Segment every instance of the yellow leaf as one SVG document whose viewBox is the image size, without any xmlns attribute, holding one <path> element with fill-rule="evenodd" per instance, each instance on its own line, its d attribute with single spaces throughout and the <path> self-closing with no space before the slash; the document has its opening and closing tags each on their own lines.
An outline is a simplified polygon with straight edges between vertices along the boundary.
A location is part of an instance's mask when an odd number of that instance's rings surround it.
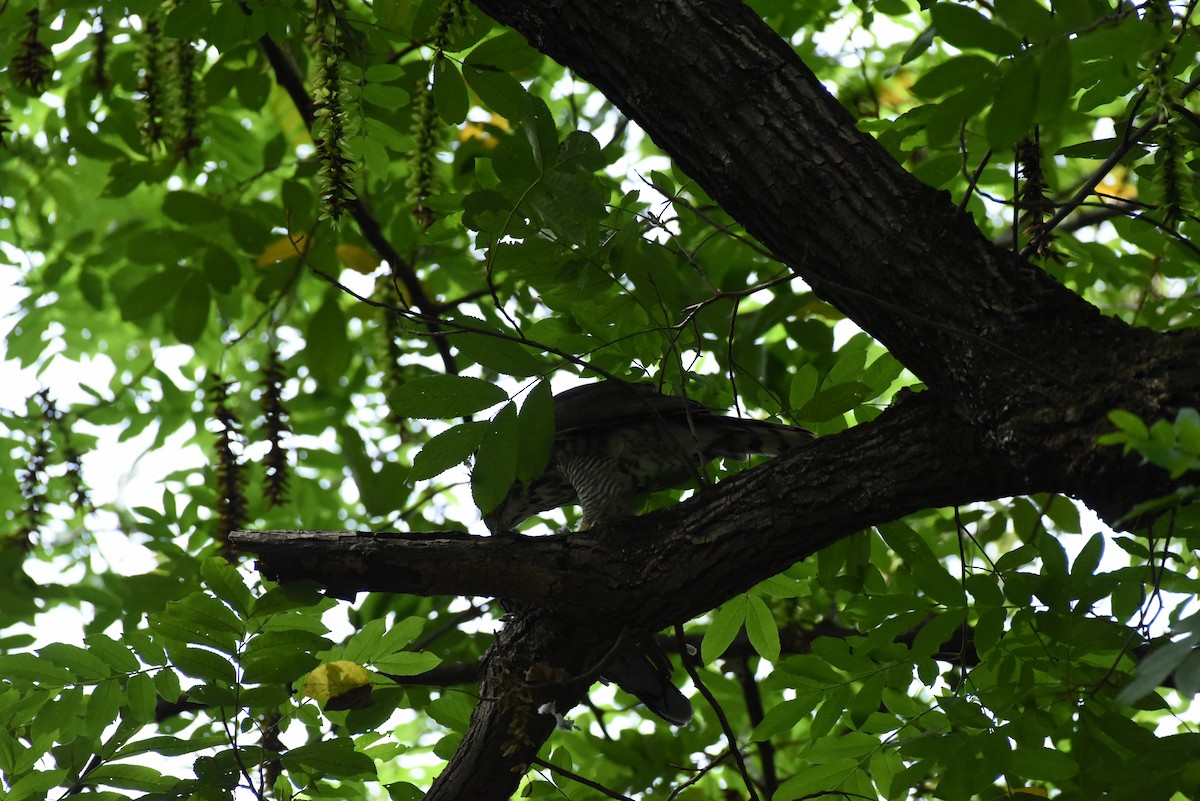
<svg viewBox="0 0 1200 801">
<path fill-rule="evenodd" d="M 336 253 L 338 258 L 344 266 L 361 274 L 368 274 L 374 271 L 379 265 L 379 261 L 371 252 L 360 246 L 342 243 L 336 246 Z"/>
<path fill-rule="evenodd" d="M 298 257 L 308 250 L 312 243 L 311 238 L 303 234 L 283 237 L 268 245 L 256 258 L 256 266 L 263 267 Z"/>
<path fill-rule="evenodd" d="M 305 681 L 302 691 L 303 695 L 323 703 L 329 700 L 353 691 L 370 683 L 369 673 L 360 665 L 352 661 L 340 660 L 335 662 L 318 666 L 309 675 Z"/>
<path fill-rule="evenodd" d="M 461 127 L 458 136 L 459 142 L 466 142 L 470 140 L 478 140 L 487 150 L 496 147 L 499 142 L 495 134 L 495 130 L 506 132 L 510 130 L 510 124 L 506 118 L 492 114 L 486 122 L 468 121 Z"/>
<path fill-rule="evenodd" d="M 1103 194 L 1128 200 L 1136 199 L 1138 193 L 1136 185 L 1129 181 L 1129 169 L 1119 166 L 1111 171 L 1097 187 L 1096 191 Z"/>
</svg>

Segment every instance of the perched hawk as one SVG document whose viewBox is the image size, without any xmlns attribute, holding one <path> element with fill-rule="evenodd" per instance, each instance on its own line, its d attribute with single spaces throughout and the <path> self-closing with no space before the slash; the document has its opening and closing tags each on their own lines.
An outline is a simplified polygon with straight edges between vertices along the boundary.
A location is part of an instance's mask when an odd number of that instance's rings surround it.
<svg viewBox="0 0 1200 801">
<path fill-rule="evenodd" d="M 504 501 L 485 519 L 493 533 L 509 531 L 529 517 L 554 508 L 577 504 L 581 506 L 584 527 L 634 515 L 639 496 L 679 486 L 699 477 L 704 464 L 720 457 L 745 458 L 751 454 L 773 455 L 806 444 L 814 435 L 803 429 L 785 425 L 727 417 L 695 401 L 659 393 L 652 385 L 609 381 L 582 386 L 555 395 L 555 440 L 547 470 L 526 484 L 515 483 Z M 692 717 L 691 703 L 672 683 L 672 664 L 650 636 L 643 636 L 611 656 L 601 675 L 642 701 L 653 713 L 675 725 L 685 725 Z"/>
<path fill-rule="evenodd" d="M 657 491 L 677 487 L 699 477 L 704 464 L 720 457 L 745 458 L 751 454 L 774 455 L 806 444 L 814 436 L 804 429 L 780 424 L 729 417 L 687 398 L 661 394 L 651 384 L 604 381 L 571 389 L 554 396 L 555 439 L 549 465 L 543 473 L 526 484 L 515 483 L 506 498 L 485 520 L 494 533 L 509 531 L 529 517 L 554 508 L 578 504 L 582 509 L 584 527 L 635 515 L 639 497 Z"/>
</svg>

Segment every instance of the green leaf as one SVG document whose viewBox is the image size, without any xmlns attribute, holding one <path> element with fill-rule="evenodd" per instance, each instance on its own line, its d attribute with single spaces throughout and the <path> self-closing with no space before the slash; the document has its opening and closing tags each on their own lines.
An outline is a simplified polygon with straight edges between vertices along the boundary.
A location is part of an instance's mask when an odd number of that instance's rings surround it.
<svg viewBox="0 0 1200 801">
<path fill-rule="evenodd" d="M 299 630 L 265 631 L 250 638 L 240 656 L 240 662 L 243 669 L 243 681 L 247 683 L 273 683 L 288 684 L 319 665 L 320 661 L 314 654 L 328 649 L 331 643 L 327 639 L 313 633 Z"/>
<path fill-rule="evenodd" d="M 1003 555 L 997 560 L 996 569 L 998 573 L 1004 573 L 1030 563 L 1038 556 L 1037 549 L 1031 545 L 1023 545 Z"/>
<path fill-rule="evenodd" d="M 95 770 L 87 771 L 86 784 L 90 786 L 109 786 L 149 793 L 166 790 L 178 783 L 178 778 L 164 775 L 154 768 L 144 765 L 136 765 L 125 763 L 108 763 L 99 765 Z"/>
<path fill-rule="evenodd" d="M 179 342 L 185 344 L 190 344 L 199 340 L 206 327 L 211 306 L 209 287 L 204 275 L 200 270 L 190 269 L 186 273 L 182 288 L 176 298 L 170 321 L 172 330 Z"/>
<path fill-rule="evenodd" d="M 473 500 L 482 513 L 486 515 L 496 508 L 508 494 L 515 480 L 518 460 L 519 432 L 515 405 L 510 402 L 504 406 L 491 422 L 491 428 L 481 444 L 472 473 L 471 487 Z"/>
<path fill-rule="evenodd" d="M 343 659 L 365 664 L 403 649 L 419 636 L 425 625 L 425 619 L 413 616 L 401 620 L 386 628 L 384 620 L 376 619 L 371 621 L 352 637 L 346 645 L 342 655 Z"/>
<path fill-rule="evenodd" d="M 461 124 L 466 118 L 469 106 L 467 93 L 463 78 L 454 62 L 443 55 L 434 62 L 433 95 L 436 109 L 439 117 L 445 122 L 451 125 Z"/>
<path fill-rule="evenodd" d="M 1043 574 L 1056 581 L 1066 577 L 1068 573 L 1068 557 L 1065 549 L 1059 539 L 1051 535 L 1044 533 L 1038 537 L 1036 544 L 1043 561 Z"/>
<path fill-rule="evenodd" d="M 137 740 L 121 747 L 113 755 L 113 759 L 127 759 L 145 753 L 151 753 L 163 756 L 178 756 L 227 744 L 229 740 L 223 735 L 212 735 L 204 736 L 192 734 L 186 738 L 164 735 Z"/>
<path fill-rule="evenodd" d="M 205 649 L 188 646 L 168 646 L 167 651 L 173 666 L 184 675 L 209 683 L 216 683 L 232 686 L 236 680 L 234 666 L 228 657 L 217 652 Z"/>
<path fill-rule="evenodd" d="M 305 364 L 319 384 L 332 388 L 337 385 L 350 364 L 351 352 L 346 326 L 346 320 L 339 303 L 340 293 L 331 289 L 326 293 L 324 301 L 310 319 L 305 335 Z"/>
<path fill-rule="evenodd" d="M 1004 605 L 1004 597 L 996 573 L 969 573 L 964 580 L 964 585 L 967 591 L 976 601 L 977 607 L 993 606 L 998 607 Z"/>
<path fill-rule="evenodd" d="M 535 349 L 516 340 L 514 334 L 497 329 L 480 320 L 470 317 L 453 319 L 449 324 L 463 326 L 467 331 L 450 334 L 450 341 L 466 359 L 501 374 L 522 378 L 545 374 L 550 371 L 548 363 L 535 354 Z"/>
<path fill-rule="evenodd" d="M 1193 648 L 1184 661 L 1178 665 L 1174 672 L 1174 678 L 1176 686 L 1180 694 L 1186 697 L 1193 697 L 1200 692 L 1200 650 Z"/>
<path fill-rule="evenodd" d="M 402 80 L 405 76 L 405 68 L 398 64 L 384 63 L 386 64 L 375 64 L 366 68 L 363 74 L 363 79 L 370 83 L 385 83 Z"/>
<path fill-rule="evenodd" d="M 278 616 L 293 610 L 309 610 L 315 615 L 323 612 L 334 605 L 332 599 L 325 597 L 315 582 L 294 581 L 270 588 L 264 595 L 255 599 L 252 609 L 253 616 Z M 292 618 L 276 617 L 268 622 L 268 626 L 273 626 L 282 621 L 290 627 Z M 313 618 L 305 616 L 297 616 L 306 623 L 313 621 L 320 627 L 319 631 L 323 633 L 328 630 Z"/>
<path fill-rule="evenodd" d="M 425 710 L 436 722 L 455 732 L 463 732 L 467 730 L 474 706 L 470 698 L 462 694 L 446 694 L 428 704 Z"/>
<path fill-rule="evenodd" d="M 514 229 L 514 220 L 513 203 L 498 191 L 491 189 L 486 189 L 469 194 L 463 201 L 463 223 L 472 230 L 483 233 L 500 234 L 511 234 Z M 494 270 L 501 253 L 512 250 L 527 258 L 529 250 L 523 246 L 506 244 L 492 247 L 489 255 Z"/>
<path fill-rule="evenodd" d="M 714 662 L 726 651 L 746 621 L 748 603 L 746 595 L 739 595 L 719 607 L 713 615 L 713 622 L 704 634 L 701 646 L 701 661 L 707 664 Z"/>
<path fill-rule="evenodd" d="M 153 678 L 156 691 L 164 700 L 170 703 L 176 702 L 182 694 L 180 683 L 178 676 L 172 669 L 163 669 L 156 672 Z"/>
<path fill-rule="evenodd" d="M 1184 408 L 1179 411 L 1174 424 L 1175 434 L 1180 446 L 1191 454 L 1200 454 L 1200 413 L 1194 408 Z"/>
<path fill-rule="evenodd" d="M 89 696 L 85 717 L 85 726 L 88 736 L 94 741 L 98 742 L 104 731 L 117 717 L 123 697 L 118 679 L 107 679 L 97 684 Z"/>
<path fill-rule="evenodd" d="M 115 673 L 131 673 L 139 669 L 140 664 L 127 645 L 119 643 L 101 632 L 85 636 L 85 643 L 89 652 L 99 658 Z"/>
<path fill-rule="evenodd" d="M 841 761 L 850 758 L 865 757 L 879 748 L 881 744 L 877 737 L 861 732 L 849 731 L 838 736 L 815 741 L 805 752 L 804 758 L 812 764 L 822 764 Z"/>
<path fill-rule="evenodd" d="M 31 771 L 13 781 L 5 795 L 5 800 L 20 801 L 27 799 L 38 799 L 50 797 L 49 791 L 57 787 L 61 789 L 64 780 L 69 773 L 66 769 Z"/>
<path fill-rule="evenodd" d="M 39 657 L 68 670 L 78 681 L 87 681 L 107 678 L 113 674 L 111 667 L 97 655 L 83 648 L 67 643 L 50 643 L 39 650 Z"/>
<path fill-rule="evenodd" d="M 136 285 L 126 293 L 117 295 L 117 300 L 123 320 L 131 322 L 140 321 L 165 310 L 180 290 L 179 273 L 176 269 L 158 272 Z"/>
<path fill-rule="evenodd" d="M 389 395 L 388 402 L 393 411 L 397 416 L 424 419 L 449 418 L 467 416 L 504 402 L 508 396 L 503 390 L 491 383 L 478 378 L 450 375 L 436 375 L 417 378 L 405 383 Z"/>
<path fill-rule="evenodd" d="M 1074 583 L 1077 587 L 1081 587 L 1095 576 L 1104 552 L 1105 539 L 1101 533 L 1095 533 L 1087 542 L 1076 557 L 1071 568 L 1071 574 Z"/>
<path fill-rule="evenodd" d="M 848 346 L 839 351 L 837 360 L 827 373 L 822 383 L 824 389 L 854 381 L 861 377 L 866 361 L 866 354 L 865 347 L 858 347 Z"/>
<path fill-rule="evenodd" d="M 430 479 L 463 462 L 478 449 L 490 427 L 487 422 L 473 421 L 455 426 L 435 436 L 425 443 L 415 457 L 408 476 L 409 482 Z"/>
<path fill-rule="evenodd" d="M 527 95 L 525 88 L 508 73 L 489 66 L 480 66 L 473 64 L 464 64 L 462 75 L 468 85 L 479 97 L 482 102 L 501 116 L 508 119 L 519 119 L 522 105 Z"/>
<path fill-rule="evenodd" d="M 149 615 L 150 629 L 176 642 L 210 646 L 231 654 L 236 650 L 237 642 L 244 632 L 244 625 L 229 608 L 215 598 L 196 592 L 178 601 L 169 603 L 163 612 Z"/>
<path fill-rule="evenodd" d="M 1057 149 L 1054 154 L 1074 158 L 1080 158 L 1103 159 L 1113 152 L 1120 144 L 1120 140 L 1113 138 L 1106 138 L 1086 141 Z"/>
<path fill-rule="evenodd" d="M 1071 755 L 1044 747 L 1036 746 L 1023 746 L 1016 749 L 1012 754 L 1011 768 L 1012 772 L 1027 779 L 1038 781 L 1051 781 L 1055 782 L 1070 778 L 1079 772 L 1079 765 Z"/>
<path fill-rule="evenodd" d="M 998 82 L 992 106 L 987 116 L 986 129 L 989 143 L 994 150 L 1002 151 L 1010 148 L 1031 130 L 1038 105 L 1038 73 L 1034 57 L 1028 53 L 1022 53 L 1012 60 L 1008 70 L 1002 74 Z"/>
<path fill-rule="evenodd" d="M 1046 50 L 1038 59 L 1038 77 L 1037 102 L 1035 118 L 1040 123 L 1051 123 L 1059 119 L 1069 107 L 1069 103 L 1074 87 L 1072 79 L 1072 70 L 1073 64 L 1066 39 L 1057 39 L 1050 44 Z"/>
<path fill-rule="evenodd" d="M 148 673 L 137 673 L 129 677 L 126 688 L 127 700 L 133 719 L 141 723 L 149 723 L 155 720 L 155 715 L 157 703 L 157 694 L 153 678 Z"/>
<path fill-rule="evenodd" d="M 995 0 L 994 6 L 996 14 L 1008 27 L 1032 42 L 1036 42 L 1059 35 L 1062 29 L 1057 20 L 1050 10 L 1036 0 Z M 1063 41 L 1061 38 L 1054 41 Z"/>
<path fill-rule="evenodd" d="M 185 191 L 168 192 L 163 202 L 162 210 L 167 217 L 179 223 L 186 225 L 194 225 L 216 221 L 222 219 L 226 213 L 224 208 L 218 203 L 201 194 Z"/>
<path fill-rule="evenodd" d="M 760 656 L 770 662 L 778 661 L 781 647 L 778 627 L 770 610 L 761 597 L 755 594 L 749 594 L 745 617 L 745 626 L 750 644 Z"/>
<path fill-rule="evenodd" d="M 351 778 L 355 777 L 375 779 L 376 774 L 374 762 L 364 754 L 356 750 L 352 741 L 347 738 L 339 737 L 288 749 L 282 756 L 283 764 L 290 770 L 306 770 L 323 777 Z"/>
<path fill-rule="evenodd" d="M 595 250 L 599 240 L 599 223 L 605 214 L 604 197 L 598 189 L 594 178 L 556 172 L 545 175 L 529 189 L 522 205 L 541 226 L 552 233 L 555 241 L 565 246 L 582 246 L 588 250 Z"/>
<path fill-rule="evenodd" d="M 900 756 L 892 748 L 881 748 L 870 756 L 870 774 L 873 782 L 881 795 L 890 801 L 894 801 L 905 796 L 904 787 L 897 788 L 895 778 L 904 771 L 906 766 Z"/>
<path fill-rule="evenodd" d="M 933 617 L 921 628 L 914 640 L 911 649 L 915 661 L 929 660 L 940 648 L 943 644 L 947 643 L 961 626 L 965 618 L 965 609 L 960 606 Z"/>
<path fill-rule="evenodd" d="M 207 588 L 211 590 L 216 597 L 227 604 L 243 617 L 248 615 L 255 599 L 236 568 L 220 557 L 211 557 L 201 563 L 201 575 Z"/>
<path fill-rule="evenodd" d="M 919 33 L 913 40 L 911 44 L 907 47 L 900 60 L 900 65 L 908 64 L 929 50 L 937 33 L 935 26 L 929 26 Z"/>
<path fill-rule="evenodd" d="M 819 378 L 816 368 L 810 363 L 806 363 L 797 370 L 791 381 L 789 392 L 789 409 L 796 410 L 802 407 L 813 398 L 817 390 Z"/>
<path fill-rule="evenodd" d="M 826 388 L 819 391 L 795 413 L 796 418 L 802 422 L 824 422 L 853 409 L 870 393 L 870 388 L 857 380 Z"/>
<path fill-rule="evenodd" d="M 1056 495 L 1051 497 L 1044 508 L 1046 516 L 1050 518 L 1058 532 L 1074 534 L 1081 533 L 1082 527 L 1078 508 L 1075 503 L 1065 496 Z"/>
<path fill-rule="evenodd" d="M 1117 697 L 1118 701 L 1125 704 L 1134 704 L 1161 686 L 1168 676 L 1185 662 L 1197 646 L 1194 635 L 1183 640 L 1168 643 L 1155 649 L 1138 663 L 1134 680 L 1121 690 Z"/>
<path fill-rule="evenodd" d="M 371 666 L 384 673 L 402 676 L 413 676 L 422 674 L 441 664 L 442 660 L 436 654 L 424 652 L 400 651 L 373 661 Z"/>
<path fill-rule="evenodd" d="M 549 462 L 555 437 L 554 403 L 549 381 L 540 381 L 531 390 L 522 405 L 518 418 L 519 449 L 518 454 L 517 479 L 523 482 L 530 481 L 543 473 Z"/>
<path fill-rule="evenodd" d="M 962 607 L 964 603 L 964 588 L 959 579 L 951 575 L 947 569 L 939 562 L 931 560 L 923 560 L 910 565 L 911 570 L 918 587 L 928 596 L 942 605 L 949 607 Z"/>
<path fill-rule="evenodd" d="M 809 715 L 818 702 L 820 695 L 816 693 L 807 693 L 771 706 L 765 713 L 762 720 L 754 729 L 750 736 L 751 741 L 761 742 L 769 740 L 779 734 L 790 731 L 796 727 L 798 723 Z"/>
<path fill-rule="evenodd" d="M 509 72 L 532 68 L 541 62 L 543 55 L 528 44 L 524 36 L 510 30 L 483 42 L 468 54 L 464 60 L 466 64 L 474 66 L 488 65 L 501 70 Z"/>
<path fill-rule="evenodd" d="M 968 6 L 950 2 L 938 2 L 931 9 L 932 20 L 938 35 L 949 44 L 962 49 L 978 48 L 999 55 L 1008 55 L 1017 51 L 1021 45 L 1019 39 L 1007 30 Z"/>
<path fill-rule="evenodd" d="M 64 689 L 37 711 L 36 726 L 39 730 L 47 732 L 59 731 L 58 739 L 61 742 L 67 739 L 66 733 L 80 730 L 86 699 L 81 684 Z"/>
<path fill-rule="evenodd" d="M 368 83 L 363 88 L 363 99 L 367 102 L 388 109 L 397 109 L 405 107 L 411 100 L 411 95 L 401 87 L 378 83 Z M 437 87 L 435 83 L 435 105 L 438 101 Z M 439 113 L 442 109 L 440 105 L 436 107 Z M 466 100 L 464 88 L 462 100 Z M 461 84 L 461 77 L 458 82 Z"/>
<path fill-rule="evenodd" d="M 884 353 L 872 362 L 867 368 L 862 377 L 862 381 L 873 393 L 872 397 L 876 397 L 886 391 L 900 375 L 904 369 L 903 365 L 889 353 Z"/>
<path fill-rule="evenodd" d="M 236 260 L 225 249 L 215 246 L 204 249 L 203 262 L 204 275 L 211 287 L 219 293 L 228 293 L 241 281 L 241 271 Z"/>
<path fill-rule="evenodd" d="M 217 7 L 212 20 L 206 31 L 205 37 L 219 52 L 224 53 L 242 41 L 246 26 L 246 16 L 240 8 L 226 3 L 220 3 Z"/>
<path fill-rule="evenodd" d="M 857 770 L 858 760 L 847 758 L 827 762 L 821 765 L 806 767 L 796 775 L 784 782 L 772 796 L 772 801 L 789 801 L 828 794 L 831 788 L 841 787 Z"/>
<path fill-rule="evenodd" d="M 163 25 L 163 33 L 168 37 L 189 42 L 193 41 L 198 31 L 204 30 L 212 15 L 212 4 L 203 0 L 186 0 L 170 10 Z"/>
</svg>

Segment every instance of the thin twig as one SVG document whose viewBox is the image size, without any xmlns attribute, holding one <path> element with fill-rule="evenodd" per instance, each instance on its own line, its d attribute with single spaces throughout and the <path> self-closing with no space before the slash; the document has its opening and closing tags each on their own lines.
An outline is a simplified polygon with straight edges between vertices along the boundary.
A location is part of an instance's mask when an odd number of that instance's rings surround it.
<svg viewBox="0 0 1200 801">
<path fill-rule="evenodd" d="M 716 716 L 726 737 L 731 752 L 736 762 L 751 801 L 759 801 L 759 797 L 753 780 L 737 743 L 736 736 L 722 707 L 701 679 L 698 672 L 688 656 L 682 624 L 676 624 L 674 628 L 675 634 L 681 645 L 680 652 L 681 662 L 698 690 L 708 703 Z"/>
<path fill-rule="evenodd" d="M 635 801 L 631 798 L 616 792 L 594 781 L 559 766 L 553 764 L 535 755 L 531 762 L 552 772 L 563 776 L 593 789 L 608 797 L 622 801 Z"/>
</svg>

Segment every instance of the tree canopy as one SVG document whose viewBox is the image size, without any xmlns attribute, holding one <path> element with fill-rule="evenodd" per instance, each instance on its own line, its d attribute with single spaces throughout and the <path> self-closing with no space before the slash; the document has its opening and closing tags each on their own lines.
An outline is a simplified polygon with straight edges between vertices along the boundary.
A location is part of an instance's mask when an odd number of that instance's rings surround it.
<svg viewBox="0 0 1200 801">
<path fill-rule="evenodd" d="M 8 360 L 56 380 L 0 419 L 5 440 L 0 598 L 0 789 L 5 798 L 506 798 L 512 795 L 577 798 L 1186 798 L 1200 793 L 1193 697 L 1200 688 L 1200 630 L 1195 619 L 1200 377 L 1195 193 L 1197 41 L 1191 6 L 1081 0 L 960 3 L 695 0 L 689 3 L 346 0 L 68 4 L 12 0 L 0 7 L 0 247 L 23 287 L 4 347 Z M 819 437 L 793 455 L 712 467 L 691 491 L 660 492 L 636 519 L 577 531 L 572 508 L 528 523 L 525 537 L 488 536 L 479 518 L 546 465 L 553 428 L 551 393 L 584 380 L 644 381 L 734 414 L 806 426 Z M 657 633 L 697 714 L 675 729 L 595 679 L 624 642 Z M 115 443 L 141 438 L 144 462 L 166 466 L 156 504 L 98 492 Z"/>
</svg>

